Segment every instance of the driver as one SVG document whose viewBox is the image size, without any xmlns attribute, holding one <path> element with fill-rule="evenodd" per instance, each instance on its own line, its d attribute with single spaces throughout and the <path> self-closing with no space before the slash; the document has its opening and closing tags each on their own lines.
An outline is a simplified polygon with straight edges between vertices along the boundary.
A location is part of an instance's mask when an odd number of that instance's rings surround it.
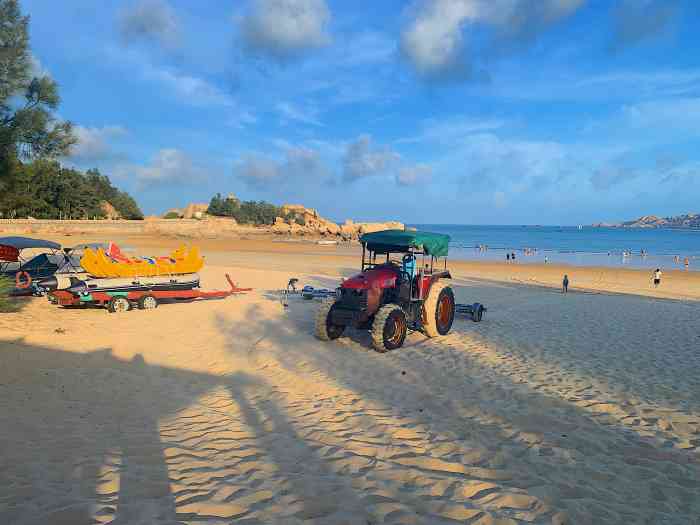
<svg viewBox="0 0 700 525">
<path fill-rule="evenodd" d="M 414 276 L 416 259 L 412 252 L 403 256 L 402 261 L 402 270 L 411 278 L 415 277 Z"/>
</svg>

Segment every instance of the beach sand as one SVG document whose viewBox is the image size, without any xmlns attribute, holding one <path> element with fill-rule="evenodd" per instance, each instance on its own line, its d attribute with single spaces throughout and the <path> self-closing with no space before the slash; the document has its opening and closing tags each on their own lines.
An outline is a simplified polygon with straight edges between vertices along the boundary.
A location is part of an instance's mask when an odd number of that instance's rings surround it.
<svg viewBox="0 0 700 525">
<path fill-rule="evenodd" d="M 411 333 L 404 347 L 383 355 L 372 351 L 367 333 L 352 331 L 331 344 L 313 338 L 313 316 L 319 302 L 292 298 L 284 309 L 277 293 L 293 275 L 302 283 L 332 288 L 359 265 L 356 247 L 321 247 L 306 243 L 207 239 L 200 243 L 208 260 L 202 276 L 203 288 L 225 288 L 224 272 L 255 292 L 222 300 L 165 304 L 154 310 L 111 315 L 100 309 L 61 309 L 40 298 L 26 301 L 19 313 L 0 314 L 0 523 L 57 525 L 214 523 L 269 524 L 499 524 L 700 523 L 700 278 L 693 272 L 666 272 L 660 289 L 650 287 L 648 271 L 451 262 L 458 303 L 482 302 L 490 308 L 482 324 L 459 318 L 448 336 L 434 339 Z M 120 238 L 144 253 L 157 253 L 180 242 L 172 239 Z M 564 272 L 569 274 L 574 289 L 565 296 L 557 288 Z"/>
</svg>

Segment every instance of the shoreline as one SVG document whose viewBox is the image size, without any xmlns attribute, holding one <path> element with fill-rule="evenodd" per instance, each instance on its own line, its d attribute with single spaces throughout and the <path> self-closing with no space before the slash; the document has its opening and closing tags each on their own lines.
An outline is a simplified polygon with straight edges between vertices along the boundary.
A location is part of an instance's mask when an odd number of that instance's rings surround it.
<svg viewBox="0 0 700 525">
<path fill-rule="evenodd" d="M 567 274 L 571 282 L 570 287 L 571 292 L 585 291 L 617 293 L 658 298 L 694 301 L 700 301 L 700 271 L 673 270 L 664 269 L 661 286 L 654 288 L 651 282 L 651 270 L 606 266 L 583 266 L 555 263 L 526 262 L 522 259 L 515 263 L 508 264 L 504 261 L 479 261 L 448 258 L 448 267 L 456 279 L 481 279 L 493 282 L 539 286 L 560 290 L 563 275 Z M 251 238 L 203 238 L 198 240 L 148 235 L 111 236 L 114 242 L 136 248 L 138 253 L 157 255 L 176 248 L 181 244 L 195 244 L 200 247 L 209 264 L 228 266 L 233 265 L 251 269 L 278 270 L 282 267 L 291 274 L 326 273 L 331 269 L 335 270 L 333 277 L 346 277 L 359 271 L 361 248 L 356 244 L 320 245 L 315 242 L 280 242 L 276 236 L 255 236 Z M 67 236 L 54 235 L 51 239 L 66 245 L 73 245 L 81 242 L 104 241 L 104 237 L 94 235 L 84 236 Z"/>
</svg>

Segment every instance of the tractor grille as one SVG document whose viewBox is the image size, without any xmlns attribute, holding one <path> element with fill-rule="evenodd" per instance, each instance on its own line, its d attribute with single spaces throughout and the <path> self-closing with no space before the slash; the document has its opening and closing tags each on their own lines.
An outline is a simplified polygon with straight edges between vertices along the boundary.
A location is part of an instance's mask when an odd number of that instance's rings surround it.
<svg viewBox="0 0 700 525">
<path fill-rule="evenodd" d="M 341 288 L 341 294 L 336 304 L 336 307 L 349 310 L 360 311 L 366 310 L 368 305 L 366 290 L 358 290 Z"/>
</svg>

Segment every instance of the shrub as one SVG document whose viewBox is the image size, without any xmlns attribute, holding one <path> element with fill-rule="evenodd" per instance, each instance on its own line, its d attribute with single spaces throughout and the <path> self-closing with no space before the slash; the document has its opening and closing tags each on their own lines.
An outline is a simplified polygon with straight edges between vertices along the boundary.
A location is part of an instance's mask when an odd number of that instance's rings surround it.
<svg viewBox="0 0 700 525">
<path fill-rule="evenodd" d="M 178 219 L 179 217 L 178 213 L 172 211 L 167 213 L 166 213 L 163 218 L 166 219 Z"/>
<path fill-rule="evenodd" d="M 9 296 L 10 291 L 14 288 L 14 286 L 11 280 L 5 277 L 0 276 L 0 313 L 6 312 L 10 312 L 16 310 L 16 304 Z"/>
</svg>

